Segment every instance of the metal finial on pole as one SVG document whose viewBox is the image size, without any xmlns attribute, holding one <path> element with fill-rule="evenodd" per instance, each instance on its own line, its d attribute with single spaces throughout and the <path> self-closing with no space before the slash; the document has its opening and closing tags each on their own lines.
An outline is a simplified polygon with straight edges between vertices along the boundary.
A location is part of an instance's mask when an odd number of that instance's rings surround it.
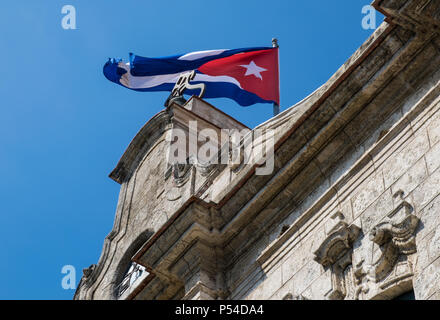
<svg viewBox="0 0 440 320">
<path fill-rule="evenodd" d="M 279 114 L 280 112 L 280 106 L 278 104 L 274 103 L 273 106 L 273 115 L 275 116 Z M 276 38 L 272 38 L 272 47 L 275 48 L 279 48 L 278 39 Z"/>
</svg>

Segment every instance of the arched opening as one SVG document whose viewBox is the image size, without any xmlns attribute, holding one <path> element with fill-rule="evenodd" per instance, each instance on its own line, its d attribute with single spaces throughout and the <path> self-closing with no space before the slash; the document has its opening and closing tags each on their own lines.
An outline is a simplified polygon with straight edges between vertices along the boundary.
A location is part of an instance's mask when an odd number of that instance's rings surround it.
<svg viewBox="0 0 440 320">
<path fill-rule="evenodd" d="M 139 279 L 143 276 L 147 276 L 149 274 L 148 273 L 144 267 L 134 262 L 132 262 L 128 267 L 120 283 L 116 286 L 115 290 L 115 294 L 117 298 L 119 298 L 131 287 L 136 283 L 138 279 Z"/>
<path fill-rule="evenodd" d="M 138 283 L 141 278 L 145 278 L 148 274 L 148 273 L 144 266 L 142 266 L 132 261 L 132 258 L 135 254 L 146 241 L 154 234 L 151 230 L 147 230 L 139 235 L 130 245 L 119 262 L 118 266 L 115 273 L 113 280 L 114 286 L 113 290 L 114 298 L 118 299 L 126 293 L 132 287 Z"/>
</svg>

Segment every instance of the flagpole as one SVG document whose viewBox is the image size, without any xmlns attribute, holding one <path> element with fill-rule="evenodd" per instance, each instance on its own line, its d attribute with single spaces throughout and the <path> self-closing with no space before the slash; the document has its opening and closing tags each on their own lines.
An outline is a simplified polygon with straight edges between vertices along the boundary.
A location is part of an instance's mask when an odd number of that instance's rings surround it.
<svg viewBox="0 0 440 320">
<path fill-rule="evenodd" d="M 280 106 L 276 103 L 274 103 L 273 106 L 273 115 L 275 116 L 279 114 L 280 112 Z M 278 41 L 278 39 L 276 38 L 272 38 L 272 47 L 275 48 L 279 48 Z"/>
</svg>

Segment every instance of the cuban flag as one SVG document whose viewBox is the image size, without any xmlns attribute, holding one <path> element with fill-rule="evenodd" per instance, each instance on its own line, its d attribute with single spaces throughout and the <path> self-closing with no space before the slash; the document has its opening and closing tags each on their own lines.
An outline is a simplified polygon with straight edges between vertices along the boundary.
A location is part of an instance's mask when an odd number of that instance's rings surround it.
<svg viewBox="0 0 440 320">
<path fill-rule="evenodd" d="M 232 99 L 242 106 L 247 106 L 258 103 L 275 103 L 279 105 L 279 79 L 278 48 L 266 47 L 258 48 L 251 48 L 228 50 L 214 50 L 193 52 L 169 57 L 155 58 L 146 58 L 131 54 L 129 63 L 119 60 L 111 59 L 104 65 L 103 72 L 107 79 L 117 84 L 136 91 L 172 91 L 180 75 L 194 70 L 197 74 L 191 84 L 204 83 L 206 88 L 204 98 L 215 98 L 224 97 Z M 184 94 L 199 94 L 193 90 L 186 90 Z"/>
</svg>

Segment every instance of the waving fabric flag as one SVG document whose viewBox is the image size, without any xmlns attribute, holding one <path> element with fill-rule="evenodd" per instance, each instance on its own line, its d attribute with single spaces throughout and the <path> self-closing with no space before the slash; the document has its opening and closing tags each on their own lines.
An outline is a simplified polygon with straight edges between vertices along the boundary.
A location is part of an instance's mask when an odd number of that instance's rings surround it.
<svg viewBox="0 0 440 320">
<path fill-rule="evenodd" d="M 181 74 L 196 70 L 196 75 L 192 83 L 204 83 L 206 88 L 204 98 L 215 98 L 224 97 L 233 99 L 242 106 L 247 106 L 257 103 L 274 103 L 279 104 L 279 81 L 278 48 L 266 47 L 251 48 L 228 50 L 216 50 L 193 52 L 181 55 L 159 58 L 147 58 L 130 54 L 130 62 L 126 63 L 122 61 L 111 59 L 104 66 L 104 75 L 111 81 L 130 89 L 138 91 L 171 91 Z M 187 94 L 197 94 L 188 89 Z"/>
</svg>

